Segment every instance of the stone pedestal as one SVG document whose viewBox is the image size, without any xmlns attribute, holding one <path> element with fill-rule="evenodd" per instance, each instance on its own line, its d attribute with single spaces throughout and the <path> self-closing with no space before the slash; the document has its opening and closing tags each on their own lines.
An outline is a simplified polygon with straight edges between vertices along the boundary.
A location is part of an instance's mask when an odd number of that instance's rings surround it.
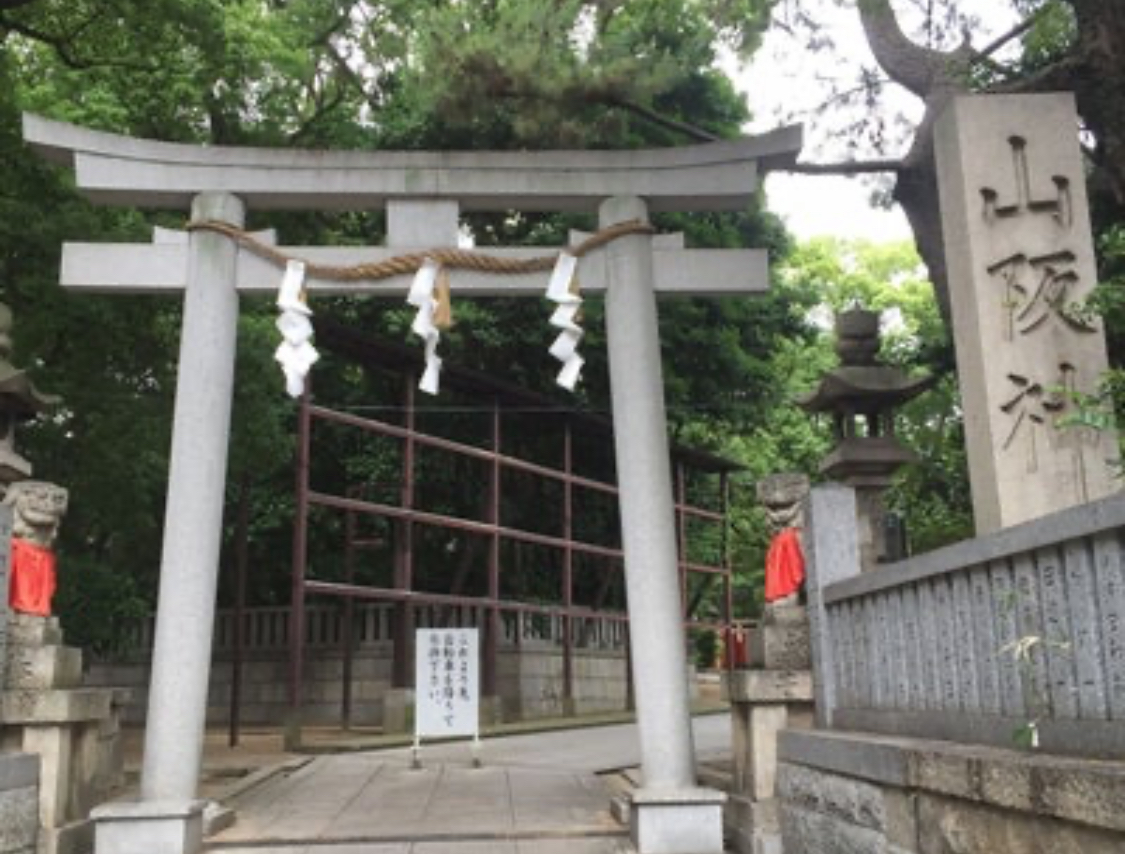
<svg viewBox="0 0 1125 854">
<path fill-rule="evenodd" d="M 726 680 L 725 693 L 731 705 L 733 762 L 732 793 L 723 817 L 727 832 L 739 854 L 781 854 L 781 845 L 775 797 L 776 788 L 778 735 L 782 730 L 811 728 L 813 718 L 813 689 L 809 650 L 809 629 L 805 609 L 799 606 L 774 606 L 769 608 L 764 623 L 751 637 L 751 660 L 762 668 L 731 672 Z"/>
<path fill-rule="evenodd" d="M 96 824 L 95 854 L 195 854 L 202 849 L 204 801 L 173 802 L 168 800 L 105 804 L 95 810 L 91 817 Z"/>
<path fill-rule="evenodd" d="M 639 854 L 720 854 L 724 851 L 722 825 L 722 813 L 726 795 L 715 790 L 699 788 L 663 790 L 652 788 L 643 788 L 633 793 L 629 810 L 632 841 Z"/>
<path fill-rule="evenodd" d="M 811 666 L 809 626 L 806 609 L 799 605 L 767 605 L 762 623 L 749 629 L 749 655 L 751 667 L 767 670 L 809 670 Z"/>
<path fill-rule="evenodd" d="M 0 750 L 38 754 L 40 765 L 39 808 L 40 835 L 39 854 L 62 854 L 89 850 L 94 838 L 88 812 L 123 783 L 122 758 L 119 736 L 120 710 L 128 700 L 128 691 L 80 687 L 82 666 L 80 650 L 63 646 L 57 619 L 10 613 L 6 656 L 7 682 L 0 696 Z"/>
</svg>

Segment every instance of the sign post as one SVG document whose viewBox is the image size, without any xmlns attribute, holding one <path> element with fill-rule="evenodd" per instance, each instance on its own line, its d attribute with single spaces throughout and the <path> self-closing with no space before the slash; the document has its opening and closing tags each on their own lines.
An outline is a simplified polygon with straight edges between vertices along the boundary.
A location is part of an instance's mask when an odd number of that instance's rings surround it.
<svg viewBox="0 0 1125 854">
<path fill-rule="evenodd" d="M 477 629 L 418 629 L 416 633 L 415 692 L 415 729 L 412 758 L 412 767 L 420 768 L 419 750 L 422 738 L 451 738 L 472 736 L 473 767 L 480 766 L 479 707 L 479 638 Z"/>
</svg>

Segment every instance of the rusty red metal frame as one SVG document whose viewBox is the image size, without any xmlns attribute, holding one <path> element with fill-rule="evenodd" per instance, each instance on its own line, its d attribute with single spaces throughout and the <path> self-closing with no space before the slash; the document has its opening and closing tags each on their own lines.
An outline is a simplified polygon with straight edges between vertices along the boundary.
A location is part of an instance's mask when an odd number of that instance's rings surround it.
<svg viewBox="0 0 1125 854">
<path fill-rule="evenodd" d="M 573 473 L 573 422 L 565 413 L 562 469 L 556 469 L 503 453 L 501 429 L 503 410 L 498 396 L 492 400 L 490 448 L 483 448 L 420 432 L 416 427 L 415 376 L 403 374 L 405 423 L 398 425 L 313 404 L 307 389 L 299 408 L 296 477 L 296 516 L 293 543 L 290 694 L 291 713 L 286 742 L 299 746 L 304 663 L 305 601 L 309 594 L 344 597 L 346 625 L 342 633 L 343 679 L 341 722 L 346 729 L 351 723 L 351 646 L 350 616 L 353 599 L 381 600 L 396 603 L 395 644 L 392 678 L 395 687 L 408 687 L 412 675 L 409 665 L 416 605 L 465 606 L 483 610 L 482 694 L 496 695 L 496 666 L 502 613 L 554 615 L 562 619 L 564 700 L 574 700 L 574 621 L 591 618 L 628 623 L 627 613 L 574 605 L 574 556 L 581 554 L 605 559 L 611 571 L 621 571 L 621 550 L 574 539 L 574 495 L 576 487 L 616 497 L 617 486 Z M 353 488 L 344 497 L 312 490 L 309 477 L 313 425 L 319 422 L 341 425 L 403 442 L 402 475 L 399 505 L 363 500 Z M 725 635 L 731 623 L 732 593 L 727 516 L 730 483 L 727 470 L 719 471 L 719 511 L 688 504 L 687 465 L 681 458 L 675 465 L 675 502 L 681 588 L 687 608 L 690 574 L 705 574 L 708 583 L 721 577 L 723 585 L 721 622 L 698 620 L 685 612 L 685 627 L 715 630 Z M 413 590 L 413 533 L 416 526 L 436 527 L 489 537 L 487 596 L 470 596 Z M 490 465 L 487 519 L 482 522 L 415 508 L 415 465 L 417 447 L 432 448 L 477 460 Z M 539 545 L 560 551 L 563 559 L 557 606 L 501 598 L 501 543 L 505 540 Z M 562 536 L 546 535 L 504 525 L 501 516 L 501 480 L 506 468 L 563 484 Z M 310 508 L 327 507 L 346 513 L 345 582 L 326 581 L 307 578 L 307 543 Z M 362 515 L 386 518 L 396 525 L 393 588 L 359 585 L 354 582 L 354 552 L 365 545 L 356 535 L 356 518 Z M 711 565 L 687 561 L 689 518 L 720 525 L 721 564 Z"/>
</svg>

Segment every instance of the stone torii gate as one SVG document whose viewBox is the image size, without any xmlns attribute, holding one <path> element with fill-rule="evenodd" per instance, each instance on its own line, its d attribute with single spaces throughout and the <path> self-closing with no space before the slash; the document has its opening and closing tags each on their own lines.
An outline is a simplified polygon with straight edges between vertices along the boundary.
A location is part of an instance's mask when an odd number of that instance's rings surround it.
<svg viewBox="0 0 1125 854">
<path fill-rule="evenodd" d="M 386 248 L 278 247 L 289 256 L 336 267 L 375 262 L 406 252 L 456 245 L 461 211 L 598 211 L 600 228 L 647 218 L 649 211 L 732 211 L 745 209 L 757 187 L 759 170 L 793 163 L 800 147 L 800 128 L 782 129 L 766 136 L 674 149 L 601 152 L 336 152 L 192 146 L 126 138 L 24 115 L 24 139 L 45 156 L 74 168 L 78 188 L 94 202 L 191 211 L 193 221 L 217 221 L 241 228 L 247 209 L 387 210 Z M 65 244 L 60 279 L 66 288 L 112 292 L 185 294 L 156 628 L 140 801 L 96 809 L 98 854 L 191 854 L 201 849 L 202 803 L 196 800 L 204 730 L 234 369 L 239 294 L 275 294 L 281 271 L 221 234 L 200 230 L 182 234 L 158 230 L 152 245 Z M 724 295 L 764 290 L 768 284 L 766 252 L 758 250 L 685 250 L 681 235 L 630 234 L 580 258 L 578 273 L 585 292 L 604 291 L 635 695 L 644 780 L 632 803 L 632 837 L 641 854 L 722 852 L 721 793 L 696 787 L 677 574 L 675 531 L 655 295 Z M 453 286 L 458 295 L 542 295 L 547 277 L 535 274 L 502 277 L 458 269 Z M 405 295 L 411 280 L 406 275 L 390 280 L 344 284 L 309 278 L 310 294 Z M 488 249 L 498 257 L 527 258 L 555 249 Z"/>
</svg>

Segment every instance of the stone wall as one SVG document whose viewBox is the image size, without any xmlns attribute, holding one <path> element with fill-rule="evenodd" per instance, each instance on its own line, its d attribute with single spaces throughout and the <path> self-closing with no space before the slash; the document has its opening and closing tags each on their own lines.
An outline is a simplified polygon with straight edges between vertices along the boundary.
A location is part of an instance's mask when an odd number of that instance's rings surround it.
<svg viewBox="0 0 1125 854">
<path fill-rule="evenodd" d="M 506 719 L 524 719 L 562 715 L 567 712 L 563 700 L 563 655 L 559 647 L 541 642 L 501 648 L 498 658 L 498 686 Z M 243 662 L 241 722 L 245 725 L 282 725 L 288 713 L 289 669 L 287 652 L 257 651 Z M 626 706 L 625 656 L 622 650 L 577 650 L 574 654 L 574 714 L 624 710 Z M 363 726 L 380 726 L 383 722 L 383 697 L 391 686 L 391 642 L 364 645 L 352 658 L 352 723 Z M 312 725 L 335 725 L 341 716 L 343 659 L 339 650 L 316 649 L 305 661 L 305 722 Z M 137 724 L 143 722 L 147 707 L 149 664 L 144 661 L 93 664 L 87 675 L 86 684 L 131 688 L 132 696 L 124 711 L 126 723 Z M 233 665 L 224 657 L 218 657 L 212 666 L 208 702 L 208 724 L 220 725 L 229 721 Z"/>
<path fill-rule="evenodd" d="M 568 710 L 564 700 L 563 659 L 562 650 L 552 645 L 526 644 L 520 647 L 501 650 L 498 662 L 498 691 L 503 699 L 505 716 L 509 719 L 527 719 L 562 716 L 569 713 L 577 715 L 626 710 L 627 695 L 626 662 L 623 652 L 612 654 L 602 651 L 575 650 L 573 656 L 573 708 Z"/>
<path fill-rule="evenodd" d="M 1125 849 L 1125 768 L 1118 764 L 932 741 L 850 733 L 790 732 L 781 734 L 778 785 L 781 830 L 786 854 L 1118 854 Z"/>
<path fill-rule="evenodd" d="M 35 854 L 39 828 L 39 758 L 28 753 L 0 754 L 0 854 Z"/>
<path fill-rule="evenodd" d="M 848 504 L 839 487 L 813 491 L 812 516 L 821 515 L 824 525 L 810 525 L 809 599 L 813 623 L 819 723 L 828 727 L 1012 746 L 1014 732 L 1022 728 L 1047 752 L 1125 759 L 1125 496 L 1116 496 L 861 574 L 855 556 L 837 547 Z"/>
</svg>

